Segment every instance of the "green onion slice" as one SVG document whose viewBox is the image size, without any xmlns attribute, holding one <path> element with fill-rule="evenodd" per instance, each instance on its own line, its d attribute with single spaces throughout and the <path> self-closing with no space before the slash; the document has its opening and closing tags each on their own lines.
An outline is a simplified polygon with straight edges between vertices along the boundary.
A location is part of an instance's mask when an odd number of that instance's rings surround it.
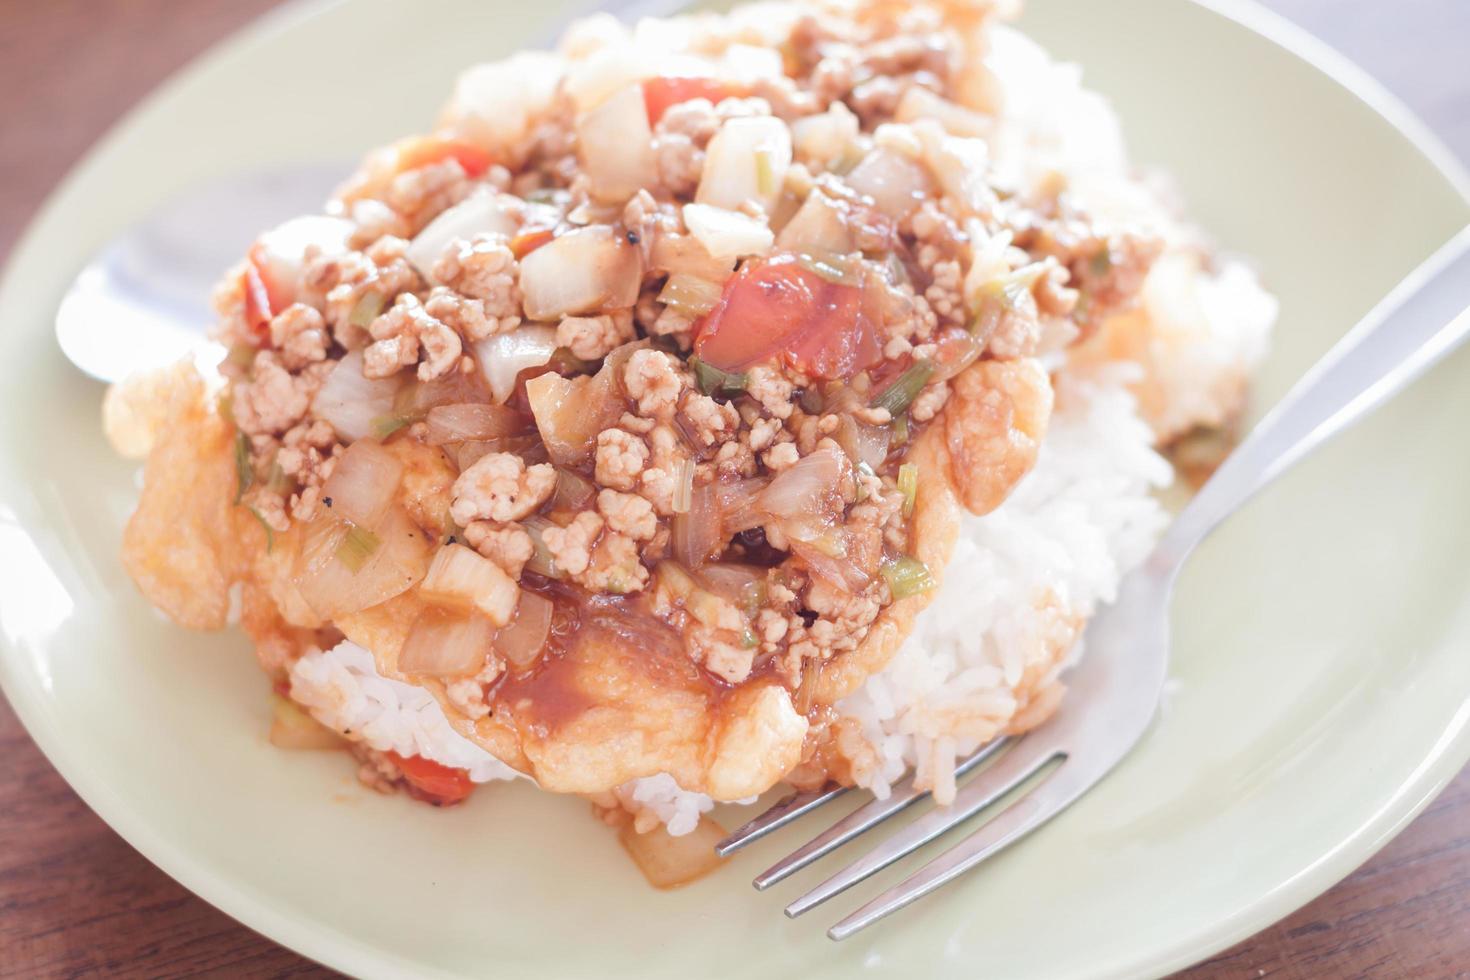
<svg viewBox="0 0 1470 980">
<path fill-rule="evenodd" d="M 899 468 L 897 486 L 904 499 L 902 513 L 905 518 L 912 517 L 914 510 L 918 487 L 918 469 L 916 463 L 903 463 Z"/>
<path fill-rule="evenodd" d="M 268 555 L 273 550 L 274 538 L 274 530 L 257 509 L 250 506 L 249 511 L 253 515 L 263 528 L 266 536 L 267 546 L 266 550 Z"/>
<path fill-rule="evenodd" d="M 381 543 L 379 537 L 372 532 L 354 525 L 349 528 L 338 547 L 335 556 L 355 574 L 361 570 L 376 551 Z"/>
<path fill-rule="evenodd" d="M 691 357 L 689 363 L 695 374 L 698 387 L 706 396 L 718 393 L 732 394 L 747 390 L 749 379 L 748 374 L 741 372 L 727 372 L 712 365 L 698 357 Z"/>
<path fill-rule="evenodd" d="M 908 556 L 904 556 L 882 564 L 880 572 L 888 585 L 895 601 L 929 591 L 935 587 L 936 583 L 928 567 L 920 560 Z"/>
<path fill-rule="evenodd" d="M 892 429 L 891 446 L 896 448 L 906 445 L 910 438 L 910 423 L 908 414 L 904 413 L 897 416 L 892 423 Z"/>
<path fill-rule="evenodd" d="M 237 471 L 237 493 L 234 503 L 238 505 L 246 492 L 254 482 L 254 473 L 250 463 L 250 440 L 243 432 L 237 432 L 235 444 L 235 460 Z"/>
<path fill-rule="evenodd" d="M 370 291 L 363 294 L 355 303 L 349 315 L 349 323 L 353 326 L 365 329 L 381 314 L 386 304 L 386 298 L 381 294 L 374 291 Z"/>
<path fill-rule="evenodd" d="M 376 417 L 372 422 L 372 430 L 376 438 L 383 440 L 399 430 L 413 423 L 414 417 L 410 415 L 398 414 L 391 414 Z"/>
<path fill-rule="evenodd" d="M 898 416 L 905 412 L 935 372 L 935 364 L 925 359 L 921 359 L 914 362 L 871 402 L 871 407 L 887 409 L 891 416 Z"/>
</svg>

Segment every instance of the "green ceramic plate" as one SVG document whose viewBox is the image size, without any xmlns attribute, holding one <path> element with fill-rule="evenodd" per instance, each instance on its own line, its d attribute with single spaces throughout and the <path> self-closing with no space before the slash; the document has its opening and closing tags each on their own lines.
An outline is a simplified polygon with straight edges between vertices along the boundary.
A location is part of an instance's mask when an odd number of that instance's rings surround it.
<svg viewBox="0 0 1470 980">
<path fill-rule="evenodd" d="M 1470 458 L 1462 449 L 1470 402 L 1470 351 L 1450 360 L 1390 407 L 1301 467 L 1226 527 L 1190 567 L 1177 603 L 1177 691 L 1143 745 L 1093 793 L 1020 847 L 915 909 L 839 946 L 822 936 L 832 913 L 788 922 L 779 908 L 815 871 L 771 894 L 755 894 L 747 880 L 794 840 L 791 835 L 755 848 L 723 872 L 675 894 L 651 892 L 584 804 L 512 786 L 478 794 L 469 806 L 444 812 L 361 790 L 340 755 L 278 752 L 267 745 L 267 689 L 241 636 L 188 634 L 165 623 L 140 600 L 115 561 L 121 527 L 134 501 L 133 468 L 109 454 L 97 427 L 101 389 L 70 370 L 50 337 L 55 302 L 84 258 L 110 235 L 190 179 L 284 159 L 338 159 L 424 125 L 461 65 L 500 54 L 568 13 L 568 2 L 355 0 L 285 9 L 208 54 L 122 122 L 64 182 L 16 250 L 0 293 L 8 372 L 0 400 L 0 681 L 36 741 L 87 802 L 145 855 L 211 903 L 301 953 L 355 974 L 639 977 L 852 975 L 1042 977 L 1158 974 L 1205 956 L 1287 914 L 1348 873 L 1413 817 L 1470 756 L 1470 594 L 1463 557 L 1470 552 Z M 1138 159 L 1173 169 L 1200 220 L 1229 246 L 1256 255 L 1283 308 L 1276 344 L 1258 389 L 1266 406 L 1389 286 L 1470 217 L 1464 176 L 1413 120 L 1347 63 L 1254 7 L 1169 0 L 1034 0 L 1026 25 L 1118 103 Z"/>
</svg>

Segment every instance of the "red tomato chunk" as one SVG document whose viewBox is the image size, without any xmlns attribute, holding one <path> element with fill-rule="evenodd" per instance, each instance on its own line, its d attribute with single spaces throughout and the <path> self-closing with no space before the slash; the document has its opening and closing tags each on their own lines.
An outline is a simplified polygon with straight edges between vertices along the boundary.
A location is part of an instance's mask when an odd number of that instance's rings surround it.
<svg viewBox="0 0 1470 980">
<path fill-rule="evenodd" d="M 705 98 L 713 103 L 717 103 L 736 94 L 732 87 L 726 83 L 707 78 L 691 77 L 660 77 L 644 80 L 643 85 L 644 100 L 650 126 L 655 126 L 671 106 L 698 98 Z"/>
<path fill-rule="evenodd" d="M 417 755 L 406 757 L 390 752 L 387 753 L 398 766 L 407 781 L 422 794 L 438 804 L 450 804 L 460 802 L 469 796 L 474 786 L 465 770 L 452 768 Z"/>
<path fill-rule="evenodd" d="M 739 371 L 775 357 L 814 377 L 830 380 L 846 378 L 881 361 L 880 329 L 881 323 L 877 291 L 873 287 L 833 283 L 788 255 L 747 263 L 725 286 L 719 303 L 697 326 L 695 353 L 708 363 L 724 371 Z"/>
</svg>

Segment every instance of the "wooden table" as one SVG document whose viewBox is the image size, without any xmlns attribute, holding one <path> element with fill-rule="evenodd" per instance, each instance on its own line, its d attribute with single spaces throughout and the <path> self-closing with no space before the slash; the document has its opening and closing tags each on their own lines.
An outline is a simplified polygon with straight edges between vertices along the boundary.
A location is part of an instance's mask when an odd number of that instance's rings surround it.
<svg viewBox="0 0 1470 980">
<path fill-rule="evenodd" d="M 332 974 L 255 934 L 190 894 L 142 858 L 84 805 L 29 740 L 8 705 L 0 700 L 0 976 L 70 977 L 227 975 L 234 977 L 328 976 Z M 0 260 L 45 194 L 87 146 L 130 105 L 195 53 L 275 3 L 270 0 L 0 0 Z M 1470 975 L 1470 775 L 1467 770 L 1410 828 L 1346 881 L 1281 923 L 1182 975 L 1192 979 L 1223 977 L 1442 977 Z M 1470 3 L 1465 0 L 1271 0 L 1269 4 L 1298 19 L 1366 65 L 1412 102 L 1463 156 L 1470 156 L 1470 78 L 1463 61 L 1470 44 Z"/>
</svg>

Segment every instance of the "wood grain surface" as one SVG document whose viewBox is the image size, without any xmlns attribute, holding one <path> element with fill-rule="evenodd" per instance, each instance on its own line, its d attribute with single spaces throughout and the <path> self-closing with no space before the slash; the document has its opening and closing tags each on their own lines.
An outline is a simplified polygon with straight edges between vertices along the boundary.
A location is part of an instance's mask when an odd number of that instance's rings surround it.
<svg viewBox="0 0 1470 980">
<path fill-rule="evenodd" d="M 224 976 L 251 978 L 333 975 L 243 927 L 186 891 L 142 858 L 82 803 L 30 741 L 7 704 L 0 700 L 0 977 Z M 0 259 L 4 258 L 41 199 L 92 142 L 140 97 L 196 53 L 275 3 L 267 0 L 0 0 Z M 1194 980 L 1242 977 L 1345 977 L 1426 978 L 1470 976 L 1470 776 L 1467 770 L 1415 823 L 1354 875 L 1294 915 L 1180 976 Z M 1464 67 L 1470 44 L 1470 1 L 1458 0 L 1267 0 L 1365 65 L 1420 111 L 1459 153 L 1470 156 L 1470 74 Z"/>
</svg>

